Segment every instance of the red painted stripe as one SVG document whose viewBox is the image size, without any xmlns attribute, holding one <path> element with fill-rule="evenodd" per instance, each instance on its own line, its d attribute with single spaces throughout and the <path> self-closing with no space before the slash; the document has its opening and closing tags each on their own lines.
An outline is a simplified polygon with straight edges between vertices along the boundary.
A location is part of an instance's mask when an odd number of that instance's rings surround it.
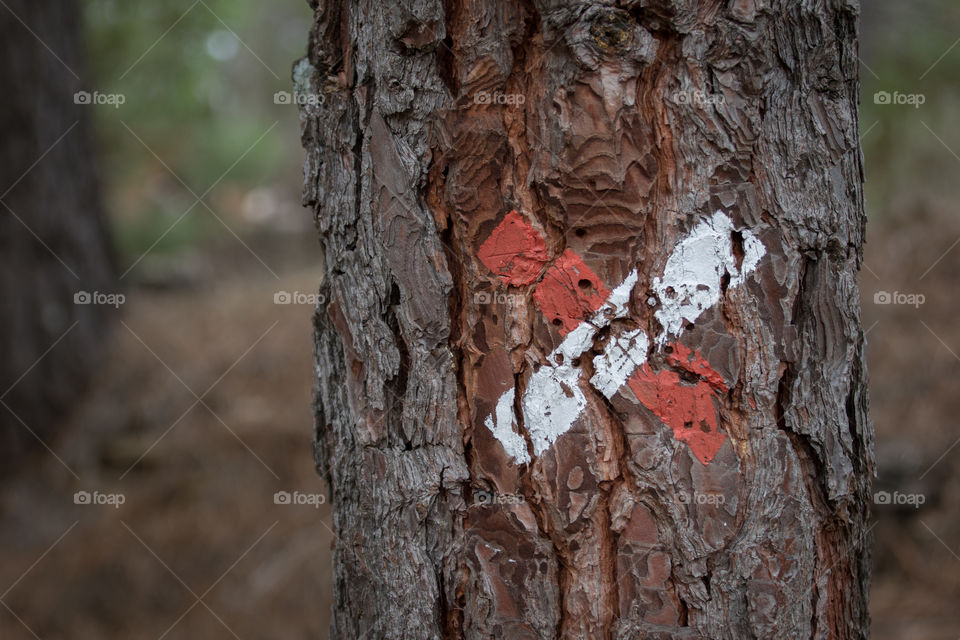
<svg viewBox="0 0 960 640">
<path fill-rule="evenodd" d="M 723 377 L 712 368 L 707 360 L 699 353 L 678 342 L 669 344 L 671 351 L 667 357 L 668 362 L 672 365 L 698 377 L 718 391 L 726 392 L 727 387 Z"/>
<path fill-rule="evenodd" d="M 706 465 L 715 457 L 727 436 L 719 430 L 717 413 L 713 399 L 717 392 L 724 392 L 727 388 L 721 377 L 700 354 L 678 343 L 672 343 L 673 352 L 667 357 L 670 363 L 698 376 L 699 380 L 692 384 L 681 379 L 676 371 L 665 369 L 655 373 L 647 362 L 628 381 L 628 385 L 640 401 L 670 427 L 678 440 L 687 444 L 698 459 Z"/>
<path fill-rule="evenodd" d="M 543 267 L 549 259 L 544 238 L 514 209 L 508 213 L 478 250 L 478 257 L 484 265 L 508 284 L 518 286 L 528 285 L 536 281 Z"/>
<path fill-rule="evenodd" d="M 586 264 L 580 256 L 567 249 L 554 263 L 548 271 L 534 293 L 534 301 L 549 322 L 557 326 L 560 335 L 564 336 L 589 317 L 602 306 L 610 294 L 600 279 Z"/>
</svg>

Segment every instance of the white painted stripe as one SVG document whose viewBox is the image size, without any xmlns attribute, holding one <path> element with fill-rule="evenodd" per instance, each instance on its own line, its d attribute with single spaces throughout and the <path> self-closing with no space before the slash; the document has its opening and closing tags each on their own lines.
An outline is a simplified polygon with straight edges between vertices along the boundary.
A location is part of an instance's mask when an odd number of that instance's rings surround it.
<svg viewBox="0 0 960 640">
<path fill-rule="evenodd" d="M 525 439 L 518 432 L 514 418 L 513 407 L 515 396 L 514 387 L 502 394 L 497 403 L 495 410 L 495 415 L 486 416 L 485 422 L 486 426 L 502 445 L 506 453 L 519 463 L 529 463 L 530 459 Z"/>
<path fill-rule="evenodd" d="M 735 287 L 744 284 L 748 275 L 755 271 L 761 259 L 766 253 L 766 248 L 757 236 L 748 230 L 742 231 L 743 239 L 744 256 L 741 265 L 741 272 L 737 276 L 732 278 L 730 287 Z"/>
<path fill-rule="evenodd" d="M 543 366 L 530 377 L 527 389 L 522 399 L 522 408 L 524 416 L 524 424 L 531 438 L 535 455 L 539 456 L 563 433 L 568 430 L 586 406 L 586 399 L 579 385 L 582 369 L 566 364 L 554 366 Z"/>
<path fill-rule="evenodd" d="M 714 215 L 700 223 L 677 245 L 666 263 L 662 277 L 654 279 L 652 288 L 659 298 L 660 306 L 654 315 L 665 330 L 656 339 L 658 347 L 662 347 L 670 338 L 679 336 L 688 322 L 693 322 L 707 309 L 717 304 L 722 294 L 721 281 L 725 274 L 731 275 L 730 286 L 735 286 L 743 283 L 747 274 L 754 270 L 766 250 L 763 245 L 750 230 L 743 231 L 745 257 L 742 262 L 742 271 L 738 270 L 733 252 L 732 234 L 735 230 L 729 216 L 718 210 Z"/>
<path fill-rule="evenodd" d="M 611 338 L 604 352 L 594 357 L 593 361 L 595 372 L 594 376 L 590 379 L 591 384 L 608 398 L 612 397 L 627 380 L 635 369 L 643 365 L 647 358 L 649 340 L 645 332 L 639 328 Z"/>
<path fill-rule="evenodd" d="M 592 346 L 596 332 L 610 324 L 613 319 L 625 317 L 629 309 L 630 294 L 638 279 L 638 272 L 634 270 L 611 293 L 604 305 L 599 308 L 590 319 L 577 326 L 547 358 L 547 363 L 541 366 L 530 378 L 521 403 L 524 416 L 524 425 L 532 440 L 535 455 L 539 456 L 544 451 L 562 434 L 568 430 L 586 406 L 586 399 L 579 385 L 582 369 L 578 366 L 573 366 L 572 362 Z"/>
</svg>

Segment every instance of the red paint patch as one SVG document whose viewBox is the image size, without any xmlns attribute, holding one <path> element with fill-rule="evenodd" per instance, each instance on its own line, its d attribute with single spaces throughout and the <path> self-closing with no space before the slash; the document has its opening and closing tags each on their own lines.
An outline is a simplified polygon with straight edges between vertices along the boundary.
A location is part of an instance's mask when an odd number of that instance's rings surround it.
<svg viewBox="0 0 960 640">
<path fill-rule="evenodd" d="M 702 355 L 680 343 L 676 342 L 669 345 L 672 350 L 667 357 L 668 362 L 672 365 L 698 377 L 719 391 L 726 391 L 726 386 L 723 377 L 712 368 L 709 363 Z"/>
<path fill-rule="evenodd" d="M 505 216 L 503 220 L 494 230 L 478 251 L 478 257 L 484 265 L 508 284 L 518 286 L 528 285 L 536 281 L 542 268 L 549 259 L 544 238 L 514 209 Z"/>
<path fill-rule="evenodd" d="M 724 392 L 727 388 L 721 377 L 700 354 L 689 349 L 678 343 L 672 343 L 673 352 L 667 357 L 670 363 L 698 376 L 696 383 L 683 382 L 678 373 L 668 369 L 654 373 L 647 362 L 628 380 L 628 384 L 641 402 L 671 428 L 679 441 L 685 442 L 700 461 L 707 465 L 715 456 L 727 436 L 718 429 L 718 420 L 713 398 L 716 392 Z"/>
<path fill-rule="evenodd" d="M 602 306 L 610 294 L 600 279 L 586 264 L 580 256 L 567 249 L 548 271 L 534 293 L 534 300 L 549 322 L 557 326 L 561 337 L 570 332 Z"/>
</svg>

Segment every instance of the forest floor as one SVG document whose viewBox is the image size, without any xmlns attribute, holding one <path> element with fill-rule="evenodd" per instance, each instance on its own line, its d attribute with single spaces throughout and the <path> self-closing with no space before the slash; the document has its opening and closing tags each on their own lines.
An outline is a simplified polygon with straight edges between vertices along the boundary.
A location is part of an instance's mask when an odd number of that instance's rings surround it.
<svg viewBox="0 0 960 640">
<path fill-rule="evenodd" d="M 169 288 L 128 290 L 126 304 L 118 314 L 104 366 L 85 403 L 76 409 L 62 437 L 49 444 L 58 458 L 41 449 L 3 489 L 0 526 L 0 584 L 13 586 L 2 598 L 12 612 L 0 610 L 0 638 L 146 638 L 327 638 L 332 594 L 330 551 L 333 538 L 329 506 L 275 504 L 275 492 L 325 495 L 325 485 L 315 472 L 311 454 L 312 304 L 274 305 L 276 291 L 314 293 L 320 278 L 317 270 L 257 246 L 253 248 L 279 273 L 278 281 L 239 247 L 220 247 L 214 254 L 218 264 L 195 267 L 186 274 L 159 278 L 177 283 Z M 77 491 L 124 496 L 121 506 L 74 504 Z M 305 238 L 315 248 L 313 233 Z"/>
<path fill-rule="evenodd" d="M 124 638 L 326 638 L 332 597 L 330 550 L 334 538 L 329 506 L 275 504 L 275 492 L 323 495 L 326 489 L 314 470 L 311 453 L 312 304 L 274 305 L 277 291 L 313 293 L 320 278 L 314 236 L 308 233 L 294 243 L 290 236 L 267 239 L 253 247 L 278 274 L 277 280 L 238 246 L 214 247 L 200 260 L 179 259 L 176 277 L 161 265 L 150 286 L 133 287 L 118 314 L 112 340 L 104 346 L 105 363 L 85 402 L 74 411 L 62 436 L 34 455 L 0 491 L 0 585 L 11 585 L 0 596 L 0 638 Z M 864 326 L 868 328 L 872 404 L 881 470 L 878 490 L 923 495 L 923 505 L 877 505 L 874 510 L 873 638 L 880 640 L 957 640 L 960 629 L 960 446 L 950 449 L 958 437 L 960 324 L 956 322 L 956 274 L 960 266 L 960 247 L 955 248 L 921 279 L 920 275 L 960 234 L 960 224 L 931 205 L 911 213 L 910 224 L 871 225 L 863 283 Z M 877 291 L 925 294 L 921 306 L 874 304 Z M 75 494 L 86 490 L 97 499 L 124 504 L 75 504 Z"/>
</svg>

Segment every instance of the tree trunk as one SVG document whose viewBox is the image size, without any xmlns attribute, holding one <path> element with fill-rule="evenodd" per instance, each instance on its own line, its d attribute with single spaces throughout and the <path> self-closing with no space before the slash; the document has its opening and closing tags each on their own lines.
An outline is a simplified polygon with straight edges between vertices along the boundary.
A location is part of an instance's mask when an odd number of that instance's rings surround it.
<svg viewBox="0 0 960 640">
<path fill-rule="evenodd" d="M 294 67 L 306 152 L 304 203 L 314 207 L 326 257 L 325 300 L 316 317 L 316 460 L 332 487 L 336 535 L 333 638 L 866 638 L 869 570 L 868 490 L 873 464 L 857 281 L 864 227 L 858 121 L 857 3 L 796 1 L 583 0 L 329 0 L 318 5 L 307 58 Z"/>
<path fill-rule="evenodd" d="M 86 128 L 88 106 L 75 104 L 73 95 L 79 88 L 79 12 L 73 0 L 36 3 L 31 0 L 7 0 L 0 10 L 0 85 L 5 89 L 0 121 L 0 251 L 5 266 L 0 272 L 0 414 L 0 477 L 29 446 L 40 446 L 37 440 L 49 440 L 59 417 L 76 401 L 101 352 L 106 308 L 91 304 L 75 304 L 75 293 L 110 293 L 112 262 L 104 229 Z"/>
</svg>

